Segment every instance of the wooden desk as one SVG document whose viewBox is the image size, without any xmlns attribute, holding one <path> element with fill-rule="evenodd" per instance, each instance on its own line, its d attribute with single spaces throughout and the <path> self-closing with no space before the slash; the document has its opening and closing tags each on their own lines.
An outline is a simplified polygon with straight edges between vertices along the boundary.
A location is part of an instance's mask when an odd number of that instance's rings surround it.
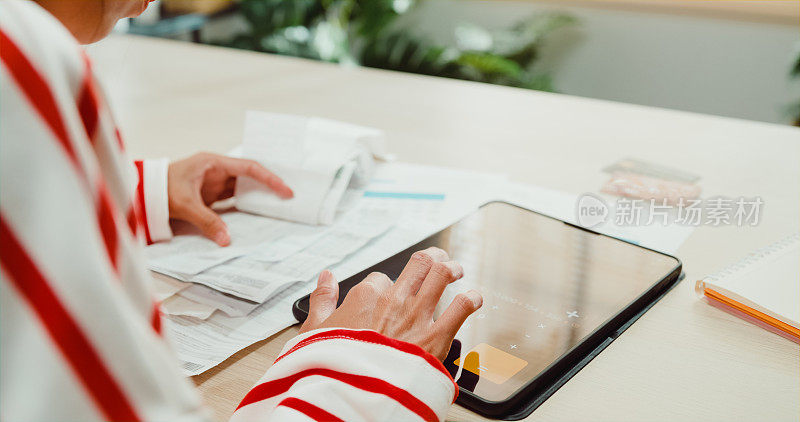
<svg viewBox="0 0 800 422">
<path fill-rule="evenodd" d="M 765 203 L 760 224 L 755 227 L 699 227 L 676 254 L 684 261 L 687 278 L 530 416 L 530 420 L 566 421 L 585 420 L 726 420 L 797 420 L 800 414 L 800 362 L 798 345 L 697 301 L 692 290 L 694 281 L 757 248 L 798 230 L 800 210 L 800 129 L 466 82 L 373 70 L 345 68 L 309 61 L 160 40 L 131 37 L 113 37 L 89 49 L 98 72 L 102 74 L 133 156 L 178 158 L 203 149 L 223 153 L 241 142 L 244 112 L 253 109 L 322 116 L 386 129 L 392 150 L 403 161 L 508 173 L 515 180 L 578 193 L 597 190 L 604 181 L 601 167 L 627 156 L 673 165 L 701 175 L 704 196 L 760 196 Z M 220 366 L 194 379 L 220 420 L 226 419 L 252 384 L 264 373 L 284 342 L 295 334 L 296 328 L 290 329 L 237 353 Z M 476 415 L 454 405 L 449 416 L 456 420 L 478 419 Z"/>
</svg>

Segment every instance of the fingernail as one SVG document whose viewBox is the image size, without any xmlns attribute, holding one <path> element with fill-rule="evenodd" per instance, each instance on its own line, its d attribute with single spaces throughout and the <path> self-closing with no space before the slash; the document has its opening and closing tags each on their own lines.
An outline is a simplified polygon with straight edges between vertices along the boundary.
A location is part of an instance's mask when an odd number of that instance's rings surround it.
<svg viewBox="0 0 800 422">
<path fill-rule="evenodd" d="M 320 286 L 331 281 L 332 277 L 332 273 L 328 270 L 324 270 L 320 275 L 318 278 L 318 286 Z"/>
<path fill-rule="evenodd" d="M 464 274 L 463 267 L 459 264 L 457 262 L 456 267 L 456 268 L 454 272 L 455 280 L 459 280 L 459 279 L 463 278 Z"/>
<path fill-rule="evenodd" d="M 220 245 L 225 246 L 229 244 L 230 242 L 230 236 L 227 230 L 223 229 L 223 230 L 218 231 L 216 235 L 215 236 L 215 242 L 219 244 Z"/>
<path fill-rule="evenodd" d="M 465 293 L 465 294 L 473 303 L 476 308 L 476 309 L 481 307 L 482 306 L 482 302 L 483 300 L 481 294 L 474 290 L 470 290 Z"/>
<path fill-rule="evenodd" d="M 280 198 L 285 199 L 290 199 L 294 197 L 294 193 L 292 189 L 287 186 L 284 185 L 283 187 L 275 187 L 274 191 Z"/>
</svg>

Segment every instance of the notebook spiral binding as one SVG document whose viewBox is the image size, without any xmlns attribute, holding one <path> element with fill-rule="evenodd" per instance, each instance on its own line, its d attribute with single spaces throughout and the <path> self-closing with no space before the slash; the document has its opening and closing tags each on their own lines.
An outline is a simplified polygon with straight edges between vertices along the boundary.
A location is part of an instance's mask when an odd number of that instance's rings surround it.
<svg viewBox="0 0 800 422">
<path fill-rule="evenodd" d="M 703 281 L 718 281 L 743 270 L 749 266 L 760 261 L 765 258 L 781 251 L 796 242 L 800 241 L 800 233 L 795 233 L 786 237 L 767 246 L 752 252 L 740 260 L 726 267 L 719 271 L 704 278 Z"/>
</svg>

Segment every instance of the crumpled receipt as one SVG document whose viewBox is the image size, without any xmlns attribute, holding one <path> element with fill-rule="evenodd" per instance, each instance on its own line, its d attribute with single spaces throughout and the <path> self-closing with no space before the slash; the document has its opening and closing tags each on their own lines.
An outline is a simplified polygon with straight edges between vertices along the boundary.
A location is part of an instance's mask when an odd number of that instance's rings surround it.
<svg viewBox="0 0 800 422">
<path fill-rule="evenodd" d="M 295 193 L 292 199 L 282 199 L 266 187 L 251 178 L 239 177 L 235 189 L 236 208 L 246 212 L 313 225 L 328 225 L 332 223 L 338 207 L 347 188 L 365 184 L 371 177 L 374 167 L 374 158 L 385 155 L 385 140 L 383 132 L 379 130 L 321 118 L 248 111 L 246 117 L 242 157 L 256 160 L 285 181 Z"/>
</svg>

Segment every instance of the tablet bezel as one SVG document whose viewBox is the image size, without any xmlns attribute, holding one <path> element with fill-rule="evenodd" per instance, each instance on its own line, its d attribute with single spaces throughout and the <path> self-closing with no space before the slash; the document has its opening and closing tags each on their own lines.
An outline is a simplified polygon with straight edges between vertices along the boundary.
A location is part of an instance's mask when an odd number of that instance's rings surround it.
<svg viewBox="0 0 800 422">
<path fill-rule="evenodd" d="M 461 387 L 457 403 L 484 416 L 498 418 L 519 419 L 528 415 L 620 334 L 679 281 L 682 265 L 678 258 L 628 241 L 610 236 L 504 201 L 491 201 L 483 204 L 480 208 L 493 203 L 500 203 L 540 215 L 561 222 L 575 230 L 580 230 L 611 239 L 673 259 L 676 263 L 675 267 L 645 291 L 586 336 L 583 340 L 564 353 L 522 386 L 503 400 L 494 401 L 485 399 Z M 430 239 L 462 221 L 462 219 L 419 241 L 414 245 L 340 282 L 339 305 L 351 288 L 372 272 L 386 272 L 385 268 L 390 265 L 404 265 L 413 253 L 418 250 Z M 308 314 L 309 294 L 295 301 L 292 311 L 298 321 L 303 322 Z M 524 400 L 533 396 L 531 400 Z"/>
</svg>

